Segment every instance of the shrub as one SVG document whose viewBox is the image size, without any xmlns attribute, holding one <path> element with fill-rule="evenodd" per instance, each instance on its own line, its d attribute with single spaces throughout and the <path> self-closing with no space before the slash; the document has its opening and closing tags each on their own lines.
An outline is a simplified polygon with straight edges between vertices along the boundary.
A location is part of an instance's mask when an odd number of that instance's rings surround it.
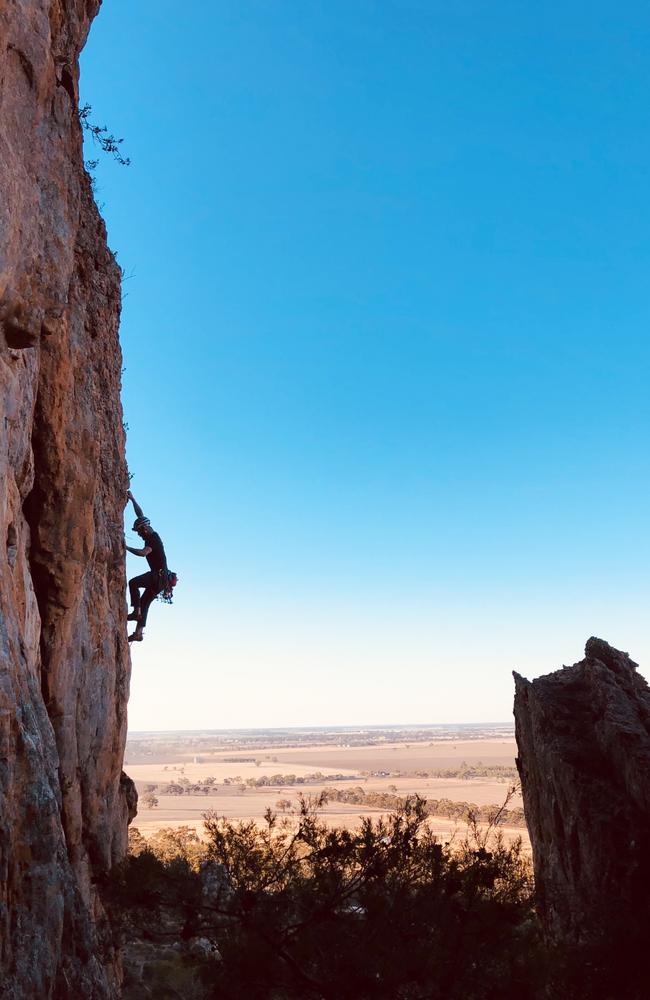
<svg viewBox="0 0 650 1000">
<path fill-rule="evenodd" d="M 263 827 L 252 821 L 230 821 L 212 814 L 206 817 L 206 840 L 196 855 L 193 838 L 168 830 L 161 844 L 136 842 L 136 851 L 113 881 L 112 900 L 131 933 L 189 938 L 198 935 L 216 944 L 223 960 L 204 963 L 202 973 L 207 995 L 229 1000 L 245 996 L 251 1000 L 464 1000 L 533 996 L 538 944 L 533 914 L 531 870 L 518 842 L 507 846 L 499 834 L 469 828 L 466 838 L 457 844 L 440 843 L 428 828 L 426 802 L 418 796 L 406 799 L 398 810 L 384 819 L 363 819 L 359 830 L 331 829 L 318 816 L 324 796 L 315 799 L 301 798 L 296 818 L 280 820 L 269 810 Z M 206 872 L 221 874 L 206 891 Z"/>
</svg>

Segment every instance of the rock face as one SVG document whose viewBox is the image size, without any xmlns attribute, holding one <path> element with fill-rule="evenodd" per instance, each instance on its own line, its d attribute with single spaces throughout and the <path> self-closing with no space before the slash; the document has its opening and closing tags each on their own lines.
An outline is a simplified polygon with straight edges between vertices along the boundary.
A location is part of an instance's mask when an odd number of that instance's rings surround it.
<svg viewBox="0 0 650 1000">
<path fill-rule="evenodd" d="M 0 977 L 3 999 L 117 996 L 117 967 L 99 893 L 103 877 L 125 851 L 128 820 L 134 809 L 134 788 L 122 772 L 130 667 L 127 643 L 122 515 L 127 486 L 120 392 L 121 355 L 118 340 L 120 273 L 111 254 L 83 164 L 81 130 L 77 113 L 78 57 L 100 0 L 0 0 Z"/>
<path fill-rule="evenodd" d="M 588 640 L 585 660 L 530 682 L 515 674 L 515 721 L 525 811 L 531 837 L 540 917 L 550 942 L 596 949 L 601 943 L 607 946 L 600 956 L 614 955 L 624 965 L 621 949 L 639 961 L 638 945 L 646 939 L 650 920 L 650 692 L 633 661 L 598 638 Z"/>
</svg>

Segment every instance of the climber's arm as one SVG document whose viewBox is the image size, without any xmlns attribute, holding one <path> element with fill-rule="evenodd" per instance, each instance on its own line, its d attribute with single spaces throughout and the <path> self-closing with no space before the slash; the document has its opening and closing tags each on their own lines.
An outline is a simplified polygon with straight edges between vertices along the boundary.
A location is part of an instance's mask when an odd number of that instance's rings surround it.
<svg viewBox="0 0 650 1000">
<path fill-rule="evenodd" d="M 144 557 L 150 554 L 152 550 L 150 546 L 146 546 L 141 549 L 137 549 L 127 545 L 126 550 L 131 553 L 138 556 Z"/>
<path fill-rule="evenodd" d="M 144 514 L 142 509 L 133 496 L 130 490 L 127 493 L 128 498 L 130 499 L 133 505 L 134 510 L 137 517 L 143 517 Z"/>
</svg>

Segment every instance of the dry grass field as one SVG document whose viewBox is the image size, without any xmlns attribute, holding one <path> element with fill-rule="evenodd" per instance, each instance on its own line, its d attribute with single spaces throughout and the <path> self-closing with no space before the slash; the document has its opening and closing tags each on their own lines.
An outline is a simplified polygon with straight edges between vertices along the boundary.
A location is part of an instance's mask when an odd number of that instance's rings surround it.
<svg viewBox="0 0 650 1000">
<path fill-rule="evenodd" d="M 295 806 L 300 794 L 316 795 L 325 787 L 346 790 L 360 785 L 366 793 L 419 794 L 429 799 L 445 799 L 479 805 L 502 804 L 511 782 L 491 776 L 465 779 L 416 775 L 416 771 L 458 770 L 461 764 L 513 768 L 516 749 L 514 738 L 505 732 L 494 737 L 489 734 L 467 739 L 433 738 L 414 742 L 381 740 L 370 745 L 346 744 L 343 736 L 338 744 L 314 742 L 317 736 L 303 744 L 274 746 L 270 738 L 263 749 L 240 742 L 236 748 L 219 746 L 219 741 L 173 740 L 128 744 L 126 769 L 137 785 L 141 800 L 134 824 L 146 837 L 163 827 L 191 826 L 201 832 L 203 815 L 209 810 L 232 819 L 262 819 L 267 809 L 277 810 L 280 799 Z M 379 816 L 385 808 L 331 801 L 321 810 L 325 820 L 333 825 L 357 826 L 363 815 Z M 431 825 L 442 838 L 462 836 L 465 826 L 445 817 L 431 817 Z M 195 786 L 213 777 L 208 794 L 163 794 L 163 785 L 179 782 Z M 293 775 L 306 783 L 289 785 L 278 782 L 254 788 L 248 782 L 279 775 Z M 143 800 L 145 788 L 155 784 L 156 807 L 147 807 Z M 521 836 L 528 843 L 524 828 L 503 828 L 507 837 Z M 517 797 L 509 805 L 522 805 Z"/>
</svg>

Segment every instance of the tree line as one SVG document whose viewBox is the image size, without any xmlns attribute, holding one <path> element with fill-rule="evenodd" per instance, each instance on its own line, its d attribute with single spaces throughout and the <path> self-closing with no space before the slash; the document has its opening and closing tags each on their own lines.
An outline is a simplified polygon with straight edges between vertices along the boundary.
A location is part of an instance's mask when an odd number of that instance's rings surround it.
<svg viewBox="0 0 650 1000">
<path fill-rule="evenodd" d="M 481 805 L 464 801 L 455 801 L 444 797 L 438 799 L 423 797 L 429 815 L 448 818 L 461 822 L 469 822 L 474 818 L 481 823 L 492 823 L 496 815 L 500 826 L 526 827 L 523 807 L 500 806 L 495 804 Z M 323 790 L 323 800 L 388 811 L 400 810 L 408 798 L 397 794 L 394 784 L 385 791 L 366 790 L 360 784 L 352 787 L 337 788 L 326 786 Z M 168 795 L 193 796 L 214 794 L 215 779 L 210 777 L 193 784 L 186 777 L 162 785 L 146 784 L 142 798 L 143 806 L 154 809 L 159 803 L 156 793 Z M 323 781 L 323 776 L 319 771 L 311 775 L 297 777 L 293 775 L 264 775 L 244 781 L 240 778 L 232 779 L 242 793 L 248 787 L 279 787 Z M 278 808 L 283 812 L 288 812 L 293 804 L 287 799 L 281 799 Z M 327 780 L 349 780 L 345 775 L 328 775 Z"/>
<path fill-rule="evenodd" d="M 496 823 L 501 826 L 526 827 L 523 808 L 492 804 L 480 806 L 474 803 L 453 801 L 446 798 L 435 799 L 422 797 L 428 815 L 449 818 L 463 822 L 470 822 L 475 819 L 482 823 Z M 389 791 L 368 791 L 359 785 L 352 788 L 338 789 L 326 787 L 323 792 L 327 800 L 356 805 L 393 811 L 403 808 L 406 798 Z"/>
<path fill-rule="evenodd" d="M 511 782 L 517 780 L 518 774 L 516 767 L 509 765 L 487 765 L 479 761 L 475 764 L 468 764 L 463 760 L 459 765 L 449 768 L 418 770 L 414 772 L 414 776 L 425 778 L 454 778 L 462 780 L 468 780 L 485 777 Z"/>
</svg>

